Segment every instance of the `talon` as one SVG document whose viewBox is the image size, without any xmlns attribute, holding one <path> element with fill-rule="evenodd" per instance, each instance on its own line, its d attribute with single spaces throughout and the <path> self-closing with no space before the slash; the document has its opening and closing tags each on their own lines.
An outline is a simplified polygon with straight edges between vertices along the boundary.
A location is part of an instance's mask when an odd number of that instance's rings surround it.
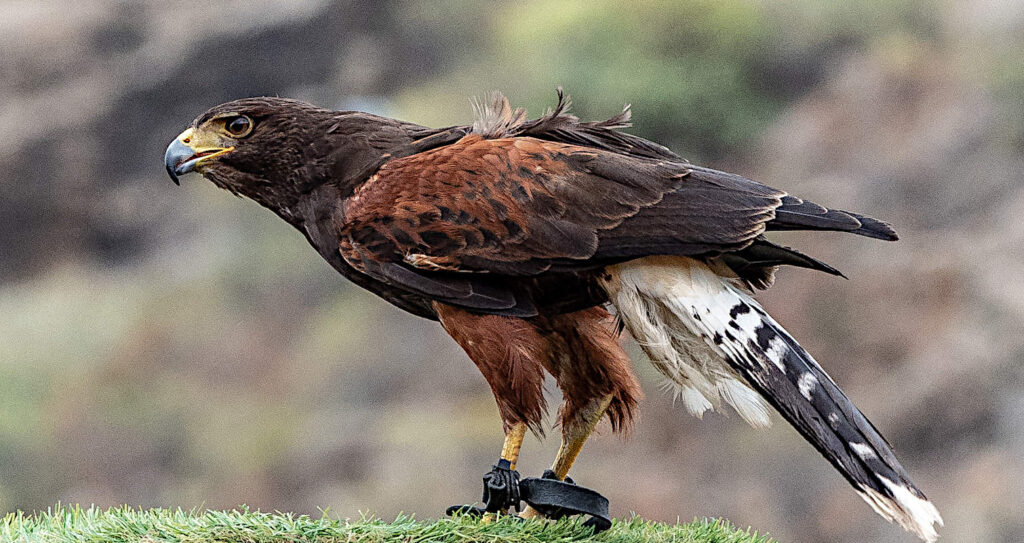
<svg viewBox="0 0 1024 543">
<path fill-rule="evenodd" d="M 583 522 L 582 526 L 593 528 L 595 534 L 608 530 L 611 526 L 610 520 L 602 517 L 593 516 Z"/>
<path fill-rule="evenodd" d="M 454 505 L 446 508 L 446 516 L 453 516 L 457 515 L 481 517 L 486 513 L 484 509 L 469 505 Z"/>
</svg>

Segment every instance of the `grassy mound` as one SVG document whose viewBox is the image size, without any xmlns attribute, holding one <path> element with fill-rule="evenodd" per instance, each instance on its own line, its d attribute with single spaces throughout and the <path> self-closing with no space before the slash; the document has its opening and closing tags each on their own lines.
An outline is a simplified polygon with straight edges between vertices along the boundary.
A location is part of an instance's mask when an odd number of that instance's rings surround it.
<svg viewBox="0 0 1024 543">
<path fill-rule="evenodd" d="M 669 525 L 646 521 L 639 518 L 615 522 L 610 530 L 595 536 L 576 521 L 543 522 L 537 521 L 524 522 L 505 517 L 490 523 L 467 517 L 420 522 L 403 516 L 392 522 L 369 518 L 354 521 L 333 519 L 325 515 L 319 519 L 282 513 L 273 514 L 243 510 L 224 511 L 138 510 L 125 507 L 106 510 L 59 507 L 49 511 L 32 515 L 13 513 L 0 520 L 0 540 L 4 543 L 247 543 L 415 543 L 426 542 L 563 543 L 586 541 L 625 543 L 771 543 L 770 538 L 738 529 L 721 520 L 697 520 L 690 523 Z"/>
</svg>

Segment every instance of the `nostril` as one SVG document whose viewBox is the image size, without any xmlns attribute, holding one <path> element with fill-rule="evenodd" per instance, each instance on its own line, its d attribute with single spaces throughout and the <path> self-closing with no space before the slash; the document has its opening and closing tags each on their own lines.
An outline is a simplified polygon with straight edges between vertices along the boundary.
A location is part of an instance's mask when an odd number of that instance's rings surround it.
<svg viewBox="0 0 1024 543">
<path fill-rule="evenodd" d="M 190 143 L 191 139 L 190 137 L 187 137 L 183 139 L 182 142 L 186 144 Z"/>
</svg>

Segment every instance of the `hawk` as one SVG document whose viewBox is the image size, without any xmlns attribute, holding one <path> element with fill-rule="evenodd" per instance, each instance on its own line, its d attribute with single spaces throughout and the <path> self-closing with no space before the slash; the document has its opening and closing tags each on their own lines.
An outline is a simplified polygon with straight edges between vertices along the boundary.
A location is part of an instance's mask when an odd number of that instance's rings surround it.
<svg viewBox="0 0 1024 543">
<path fill-rule="evenodd" d="M 768 427 L 770 405 L 828 460 L 878 514 L 931 542 L 942 520 L 936 508 L 912 482 L 885 439 L 818 364 L 752 297 L 772 284 L 777 267 L 787 265 L 842 275 L 828 264 L 768 240 L 765 232 L 787 230 L 840 231 L 883 240 L 898 239 L 889 224 L 860 214 L 827 208 L 746 178 L 692 164 L 665 147 L 621 131 L 629 126 L 630 108 L 603 122 L 582 122 L 568 112 L 569 102 L 559 89 L 557 107 L 533 121 L 497 92 L 487 103 L 477 103 L 473 125 L 431 128 L 356 111 L 332 111 L 294 100 L 263 97 L 231 101 L 204 112 L 168 146 L 164 161 L 172 180 L 195 170 L 221 188 L 260 203 L 302 232 L 318 253 L 346 278 L 410 313 L 438 321 L 482 372 L 495 397 L 506 436 L 497 469 L 514 470 L 525 431 L 539 432 L 546 407 L 542 388 L 545 372 L 554 377 L 565 398 L 559 412 L 561 446 L 551 469 L 556 479 L 564 480 L 589 434 L 604 417 L 616 432 L 630 427 L 641 391 L 618 336 L 626 328 L 694 416 L 729 404 L 751 426 Z"/>
</svg>

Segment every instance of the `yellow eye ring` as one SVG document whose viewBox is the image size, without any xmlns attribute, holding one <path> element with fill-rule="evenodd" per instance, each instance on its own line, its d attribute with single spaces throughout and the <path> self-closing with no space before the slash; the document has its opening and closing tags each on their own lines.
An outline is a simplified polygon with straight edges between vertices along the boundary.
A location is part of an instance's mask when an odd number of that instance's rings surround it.
<svg viewBox="0 0 1024 543">
<path fill-rule="evenodd" d="M 224 127 L 227 133 L 235 137 L 243 137 L 251 133 L 254 124 L 250 118 L 245 116 L 238 116 L 227 120 L 226 119 Z"/>
</svg>

